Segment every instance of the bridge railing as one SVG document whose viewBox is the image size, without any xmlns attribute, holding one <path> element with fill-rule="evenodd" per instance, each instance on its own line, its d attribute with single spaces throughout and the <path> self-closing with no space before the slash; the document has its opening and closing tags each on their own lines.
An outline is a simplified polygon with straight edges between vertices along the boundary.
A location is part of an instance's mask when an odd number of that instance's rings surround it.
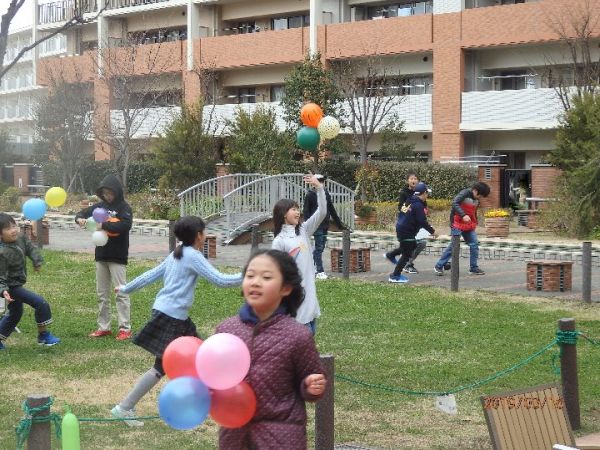
<svg viewBox="0 0 600 450">
<path fill-rule="evenodd" d="M 180 212 L 181 216 L 188 215 L 195 215 L 201 217 L 206 220 L 224 214 L 225 208 L 224 209 L 223 197 L 228 193 L 240 186 L 247 184 L 256 179 L 264 178 L 265 174 L 232 174 L 214 178 L 204 181 L 193 186 L 178 194 L 180 205 Z"/>
<path fill-rule="evenodd" d="M 274 175 L 254 180 L 231 191 L 223 197 L 223 204 L 227 220 L 227 226 L 230 238 L 254 222 L 259 222 L 271 217 L 274 205 L 281 199 L 287 198 L 295 201 L 302 207 L 307 191 L 307 187 L 303 180 L 304 174 L 292 174 Z M 327 181 L 327 187 L 331 195 L 332 201 L 341 220 L 350 228 L 354 228 L 354 191 L 334 181 Z"/>
</svg>

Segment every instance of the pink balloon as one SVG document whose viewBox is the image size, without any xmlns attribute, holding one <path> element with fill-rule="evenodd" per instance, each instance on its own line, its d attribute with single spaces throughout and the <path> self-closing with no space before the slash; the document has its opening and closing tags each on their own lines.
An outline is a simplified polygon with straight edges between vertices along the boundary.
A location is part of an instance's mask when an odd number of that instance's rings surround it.
<svg viewBox="0 0 600 450">
<path fill-rule="evenodd" d="M 246 345 L 241 339 L 234 335 L 227 333 L 219 333 L 210 337 L 204 341 L 198 350 L 196 356 L 196 368 L 199 378 L 210 388 L 219 390 L 230 389 L 243 381 L 247 374 L 250 366 L 250 354 Z"/>
</svg>

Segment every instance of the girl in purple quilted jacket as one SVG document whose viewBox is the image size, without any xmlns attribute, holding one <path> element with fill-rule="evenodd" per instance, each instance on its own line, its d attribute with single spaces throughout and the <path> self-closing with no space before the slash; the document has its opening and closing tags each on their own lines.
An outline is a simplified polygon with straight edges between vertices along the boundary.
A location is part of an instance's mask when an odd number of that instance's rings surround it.
<svg viewBox="0 0 600 450">
<path fill-rule="evenodd" d="M 307 446 L 306 426 L 307 420 L 305 402 L 317 400 L 323 396 L 327 382 L 311 332 L 308 328 L 298 323 L 294 318 L 304 296 L 300 275 L 296 263 L 287 253 L 276 250 L 265 250 L 253 254 L 245 268 L 242 289 L 245 301 L 237 316 L 227 319 L 218 326 L 217 332 L 234 334 L 242 339 L 250 349 L 251 363 L 246 380 L 256 392 L 257 408 L 253 419 L 243 427 L 235 429 L 221 428 L 219 432 L 219 449 L 227 450 L 305 450 Z"/>
</svg>

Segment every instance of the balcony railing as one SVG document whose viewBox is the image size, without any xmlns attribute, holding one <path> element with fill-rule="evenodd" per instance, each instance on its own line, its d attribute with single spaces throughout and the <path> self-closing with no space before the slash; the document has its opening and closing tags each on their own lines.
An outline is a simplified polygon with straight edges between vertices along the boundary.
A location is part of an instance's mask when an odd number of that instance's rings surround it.
<svg viewBox="0 0 600 450">
<path fill-rule="evenodd" d="M 39 25 L 63 22 L 71 19 L 77 14 L 92 13 L 98 11 L 98 6 L 104 0 L 79 0 L 76 2 L 73 0 L 62 0 L 54 2 L 42 4 L 38 5 L 38 23 Z"/>
<path fill-rule="evenodd" d="M 563 112 L 562 104 L 555 90 L 551 88 L 476 92 L 466 92 L 462 94 L 462 111 L 461 130 L 465 131 L 484 130 L 548 129 L 557 128 L 559 115 Z"/>
<path fill-rule="evenodd" d="M 159 3 L 169 2 L 171 0 L 107 0 L 106 7 L 108 9 L 116 9 L 128 7 L 140 6 L 152 4 Z"/>
</svg>

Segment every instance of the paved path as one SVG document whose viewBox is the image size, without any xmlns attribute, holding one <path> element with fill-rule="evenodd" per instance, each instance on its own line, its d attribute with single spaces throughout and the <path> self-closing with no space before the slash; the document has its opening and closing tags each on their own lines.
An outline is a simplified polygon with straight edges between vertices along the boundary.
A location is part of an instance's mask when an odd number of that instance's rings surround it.
<svg viewBox="0 0 600 450">
<path fill-rule="evenodd" d="M 526 263 L 522 261 L 480 260 L 480 265 L 487 274 L 483 276 L 468 275 L 468 258 L 461 258 L 461 276 L 459 285 L 460 289 L 481 289 L 505 293 L 537 296 L 556 297 L 578 301 L 581 297 L 581 265 L 573 264 L 573 290 L 568 292 L 526 291 Z M 51 228 L 49 249 L 93 253 L 94 249 L 90 231 L 78 229 L 70 231 Z M 168 238 L 164 236 L 131 234 L 130 239 L 130 257 L 142 259 L 163 259 L 168 253 Z M 421 254 L 415 264 L 421 273 L 410 276 L 410 285 L 426 285 L 450 288 L 450 277 L 448 272 L 442 278 L 433 274 L 433 266 L 437 260 L 437 256 Z M 250 253 L 250 245 L 222 246 L 218 245 L 217 250 L 217 259 L 211 261 L 218 266 L 243 267 Z M 388 276 L 393 269 L 393 265 L 383 258 L 383 251 L 372 250 L 371 255 L 372 271 L 365 273 L 350 274 L 351 279 L 357 279 L 387 283 Z M 592 270 L 592 301 L 600 303 L 600 270 L 594 266 Z M 326 249 L 324 255 L 325 269 L 330 268 L 330 260 L 329 249 Z M 262 244 L 260 248 L 269 248 L 268 244 Z M 404 285 L 398 285 L 397 289 L 402 289 Z M 342 275 L 333 273 L 334 278 Z"/>
</svg>

